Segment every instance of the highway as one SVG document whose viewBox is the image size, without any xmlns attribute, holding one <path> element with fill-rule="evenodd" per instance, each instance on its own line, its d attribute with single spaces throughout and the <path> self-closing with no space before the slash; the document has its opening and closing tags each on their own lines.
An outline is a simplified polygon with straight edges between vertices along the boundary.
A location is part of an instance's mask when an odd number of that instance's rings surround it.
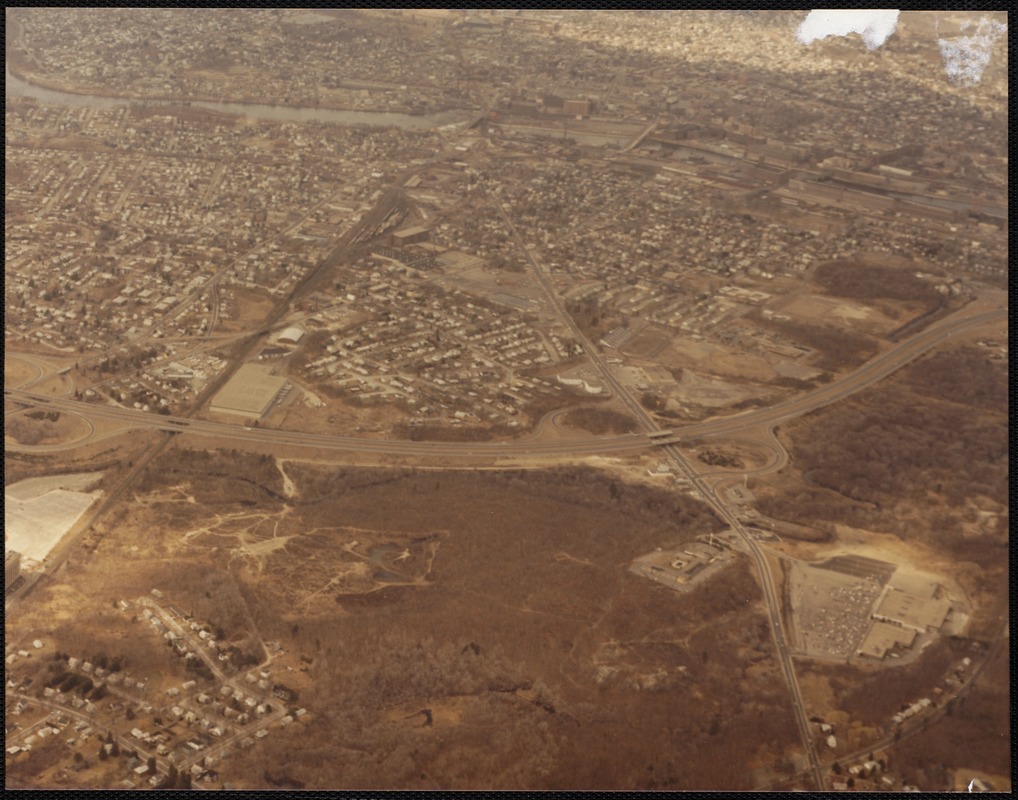
<svg viewBox="0 0 1018 800">
<path fill-rule="evenodd" d="M 8 442 L 5 449 L 11 452 L 46 453 L 72 449 L 97 440 L 122 435 L 126 429 L 150 429 L 218 437 L 263 444 L 314 448 L 321 450 L 367 452 L 403 456 L 457 458 L 559 457 L 613 453 L 643 449 L 655 445 L 644 433 L 545 441 L 530 439 L 496 442 L 415 442 L 256 428 L 176 416 L 166 416 L 67 398 L 35 394 L 23 388 L 5 388 L 5 399 L 31 406 L 44 406 L 90 419 L 123 423 L 121 428 L 104 434 L 57 445 L 29 446 Z M 674 444 L 688 439 L 734 433 L 762 426 L 772 426 L 841 400 L 876 383 L 958 333 L 990 322 L 1007 319 L 1005 309 L 972 312 L 966 308 L 883 353 L 843 378 L 799 396 L 765 407 L 730 416 L 673 427 L 674 437 L 663 441 Z M 601 365 L 606 381 L 649 432 L 657 428 L 642 408 L 618 382 L 606 365 Z"/>
<path fill-rule="evenodd" d="M 949 707 L 953 702 L 969 693 L 977 684 L 982 674 L 1003 645 L 1009 640 L 1007 619 L 1006 618 L 986 653 L 978 663 L 969 679 L 965 681 L 952 694 L 941 696 L 933 709 L 904 722 L 887 735 L 852 752 L 829 756 L 825 762 L 825 766 L 831 766 L 835 763 L 849 765 L 867 758 L 869 753 L 887 749 L 926 730 L 930 724 L 947 715 Z M 788 785 L 803 777 L 802 772 L 790 779 L 786 777 L 777 780 L 770 786 L 756 787 L 760 790 L 769 790 L 774 785 Z"/>
<path fill-rule="evenodd" d="M 774 428 L 782 422 L 839 401 L 882 380 L 959 332 L 1006 319 L 1006 309 L 981 307 L 974 303 L 885 351 L 845 377 L 804 394 L 763 408 L 672 428 L 673 437 L 650 439 L 649 434 L 662 433 L 656 422 L 624 386 L 564 308 L 549 279 L 523 241 L 501 203 L 494 201 L 509 231 L 562 322 L 566 324 L 612 392 L 639 422 L 646 432 L 616 436 L 588 437 L 555 441 L 530 439 L 494 442 L 418 442 L 313 434 L 234 425 L 195 419 L 193 415 L 244 359 L 239 358 L 207 387 L 185 417 L 171 417 L 27 391 L 45 376 L 34 377 L 24 388 L 5 388 L 5 400 L 80 415 L 90 424 L 99 419 L 121 424 L 113 430 L 59 445 L 39 446 L 6 445 L 7 451 L 33 453 L 57 452 L 123 434 L 126 429 L 146 429 L 210 436 L 267 445 L 442 459 L 548 458 L 604 454 L 659 447 L 725 523 L 739 535 L 755 565 L 760 581 L 779 664 L 790 694 L 793 712 L 816 789 L 825 790 L 824 768 L 817 753 L 780 615 L 781 604 L 765 554 L 721 493 L 726 481 L 713 480 L 715 473 L 700 474 L 679 450 L 679 443 L 700 437 L 725 435 L 756 428 L 766 430 L 772 442 Z M 126 477 L 91 514 L 81 533 L 111 507 L 138 473 L 173 439 L 167 436 L 143 455 Z M 66 558 L 80 533 L 56 548 L 46 562 L 49 575 Z M 352 244 L 378 214 L 374 213 L 350 230 L 333 253 Z M 399 182 L 375 209 L 378 213 L 398 201 Z M 775 460 L 760 470 L 770 471 L 784 464 L 786 456 L 778 444 Z M 319 270 L 313 270 L 295 289 L 308 287 Z M 270 321 L 277 322 L 287 305 L 280 303 Z M 258 335 L 251 337 L 251 348 L 258 342 Z"/>
<path fill-rule="evenodd" d="M 823 772 L 814 744 L 800 689 L 781 621 L 781 605 L 766 558 L 753 538 L 743 526 L 722 495 L 710 486 L 683 455 L 675 443 L 665 443 L 662 447 L 669 458 L 687 478 L 721 519 L 739 534 L 755 563 L 767 606 L 770 625 L 780 666 L 791 696 L 793 713 L 799 730 L 803 748 L 809 762 L 816 788 L 822 792 L 826 787 Z M 660 430 L 656 422 L 620 381 L 573 319 L 567 312 L 545 273 L 523 241 L 501 203 L 495 200 L 501 215 L 521 251 L 525 253 L 533 272 L 543 287 L 551 303 L 614 393 L 627 407 L 649 434 Z"/>
</svg>

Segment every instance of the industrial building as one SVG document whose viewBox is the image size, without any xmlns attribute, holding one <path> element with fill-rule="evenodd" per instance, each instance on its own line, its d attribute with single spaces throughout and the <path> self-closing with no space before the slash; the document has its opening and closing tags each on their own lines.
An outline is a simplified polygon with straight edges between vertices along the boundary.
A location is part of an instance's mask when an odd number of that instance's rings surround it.
<svg viewBox="0 0 1018 800">
<path fill-rule="evenodd" d="M 390 246 L 401 247 L 427 241 L 429 235 L 429 231 L 426 227 L 420 226 L 415 226 L 394 232 L 390 237 Z"/>
<path fill-rule="evenodd" d="M 911 648 L 918 634 L 915 630 L 901 627 L 883 621 L 875 621 L 858 650 L 858 654 L 882 660 L 890 652 L 894 652 L 898 649 L 903 649 Z"/>
<path fill-rule="evenodd" d="M 280 333 L 277 339 L 277 342 L 283 344 L 297 344 L 303 337 L 305 332 L 301 328 L 294 326 L 290 326 Z"/>
<path fill-rule="evenodd" d="M 289 382 L 285 377 L 273 375 L 271 367 L 245 363 L 212 400 L 211 411 L 215 413 L 231 414 L 255 419 L 263 417 L 275 402 L 285 396 L 289 389 Z"/>
<path fill-rule="evenodd" d="M 565 114 L 574 115 L 578 117 L 588 116 L 590 112 L 590 101 L 586 99 L 568 99 L 563 101 L 563 111 Z"/>
<path fill-rule="evenodd" d="M 943 624 L 951 605 L 947 599 L 925 598 L 889 587 L 873 615 L 874 619 L 914 630 L 918 633 L 924 633 L 932 629 L 938 629 Z"/>
</svg>

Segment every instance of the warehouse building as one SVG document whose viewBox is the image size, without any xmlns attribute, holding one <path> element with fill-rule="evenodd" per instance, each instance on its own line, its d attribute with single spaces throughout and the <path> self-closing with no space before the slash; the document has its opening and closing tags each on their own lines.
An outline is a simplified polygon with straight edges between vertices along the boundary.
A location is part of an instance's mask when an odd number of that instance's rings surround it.
<svg viewBox="0 0 1018 800">
<path fill-rule="evenodd" d="M 254 364 L 244 364 L 219 392 L 214 396 L 210 410 L 215 413 L 229 414 L 257 419 L 262 417 L 269 411 L 273 404 L 284 397 L 290 389 L 289 381 L 283 376 L 273 376 L 271 367 Z"/>
<path fill-rule="evenodd" d="M 950 609 L 950 601 L 943 599 L 925 598 L 902 591 L 889 588 L 873 615 L 874 619 L 903 627 L 922 633 L 940 628 Z"/>
<path fill-rule="evenodd" d="M 911 648 L 915 641 L 917 634 L 916 630 L 903 628 L 886 622 L 875 621 L 860 647 L 857 654 L 881 660 L 889 653 Z"/>
<path fill-rule="evenodd" d="M 304 337 L 304 330 L 296 326 L 290 326 L 280 333 L 276 341 L 281 344 L 296 344 Z"/>
<path fill-rule="evenodd" d="M 390 246 L 397 247 L 402 247 L 427 241 L 429 236 L 429 229 L 423 226 L 415 226 L 392 233 L 390 237 Z"/>
</svg>

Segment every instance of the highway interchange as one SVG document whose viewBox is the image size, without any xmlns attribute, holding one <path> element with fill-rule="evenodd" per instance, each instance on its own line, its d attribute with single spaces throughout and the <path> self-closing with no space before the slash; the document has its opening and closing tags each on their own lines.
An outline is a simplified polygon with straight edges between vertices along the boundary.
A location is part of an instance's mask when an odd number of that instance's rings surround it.
<svg viewBox="0 0 1018 800">
<path fill-rule="evenodd" d="M 498 200 L 491 197 L 535 280 L 541 285 L 559 319 L 565 323 L 611 391 L 645 429 L 642 433 L 608 436 L 546 437 L 542 435 L 559 411 L 543 419 L 530 437 L 498 442 L 421 442 L 311 433 L 219 423 L 193 416 L 246 358 L 244 353 L 207 387 L 186 416 L 167 416 L 76 399 L 72 382 L 64 376 L 65 386 L 55 395 L 32 390 L 55 375 L 45 360 L 18 354 L 18 358 L 32 365 L 39 374 L 16 386 L 5 386 L 5 403 L 31 408 L 47 408 L 82 418 L 86 433 L 73 441 L 32 447 L 6 440 L 7 452 L 44 455 L 67 452 L 143 429 L 266 447 L 302 449 L 320 456 L 327 452 L 338 463 L 351 453 L 451 464 L 510 463 L 514 460 L 538 461 L 633 452 L 657 447 L 722 520 L 740 535 L 759 575 L 780 666 L 790 693 L 793 710 L 816 789 L 826 790 L 823 768 L 814 743 L 780 614 L 781 604 L 766 557 L 722 492 L 734 477 L 774 471 L 787 464 L 787 454 L 774 435 L 777 425 L 846 398 L 882 380 L 954 336 L 1006 318 L 1006 310 L 976 302 L 881 353 L 860 368 L 810 392 L 764 407 L 737 414 L 674 427 L 666 437 L 655 421 L 618 378 L 564 308 L 549 279 Z M 700 472 L 678 447 L 706 437 L 730 441 L 739 436 L 769 449 L 771 457 L 765 465 L 752 470 Z M 83 535 L 117 501 L 132 481 L 173 439 L 165 435 L 139 458 L 121 481 L 48 558 L 43 575 L 52 575 Z M 342 237 L 327 260 L 365 239 L 398 202 L 405 175 L 398 179 L 375 208 Z M 212 308 L 206 338 L 210 337 L 220 314 L 219 288 L 232 262 L 187 296 L 165 318 L 172 321 L 207 294 Z M 294 295 L 317 280 L 317 268 L 281 302 L 261 328 L 269 327 L 289 312 Z M 298 229 L 314 209 L 277 235 L 275 239 Z M 656 122 L 650 124 L 626 150 L 653 130 Z M 260 343 L 260 334 L 250 338 L 248 352 Z M 155 335 L 155 328 L 143 340 Z"/>
<path fill-rule="evenodd" d="M 722 492 L 728 481 L 716 479 L 718 474 L 698 472 L 677 445 L 703 438 L 763 432 L 773 457 L 765 466 L 749 472 L 758 473 L 781 469 L 788 457 L 773 434 L 777 424 L 841 400 L 880 381 L 956 334 L 1006 319 L 1006 310 L 979 300 L 883 352 L 853 372 L 809 392 L 766 407 L 662 430 L 616 375 L 564 308 L 543 269 L 523 242 L 504 208 L 495 200 L 505 223 L 558 316 L 568 327 L 609 388 L 644 428 L 644 433 L 541 440 L 542 423 L 530 438 L 493 442 L 422 442 L 307 433 L 213 422 L 192 417 L 245 359 L 243 354 L 204 391 L 187 416 L 168 416 L 74 399 L 70 380 L 61 395 L 40 394 L 29 390 L 51 377 L 44 360 L 24 357 L 39 373 L 16 387 L 5 387 L 5 401 L 28 407 L 44 407 L 83 418 L 88 433 L 79 439 L 59 444 L 28 446 L 6 441 L 8 452 L 44 454 L 71 450 L 140 429 L 214 437 L 234 442 L 340 453 L 361 453 L 395 457 L 495 463 L 510 459 L 550 459 L 612 454 L 658 447 L 678 471 L 731 529 L 738 533 L 755 564 L 763 592 L 779 663 L 791 696 L 792 707 L 815 787 L 826 789 L 823 766 L 817 753 L 792 660 L 791 649 L 781 622 L 780 600 L 766 557 Z M 50 576 L 94 522 L 116 503 L 133 478 L 164 449 L 172 437 L 164 437 L 141 457 L 117 487 L 48 558 L 42 573 Z M 382 210 L 398 200 L 398 183 L 379 206 L 343 237 L 349 247 L 377 221 Z M 273 313 L 269 326 L 284 314 L 288 303 L 282 301 Z M 17 593 L 22 597 L 38 582 L 39 574 Z M 252 336 L 247 351 L 257 346 L 260 336 Z M 313 282 L 317 269 L 301 284 L 304 288 Z M 102 433 L 95 423 L 107 423 Z"/>
<path fill-rule="evenodd" d="M 5 400 L 28 406 L 45 406 L 92 420 L 119 423 L 115 429 L 102 433 L 96 432 L 72 442 L 38 446 L 21 445 L 9 440 L 4 447 L 9 452 L 44 453 L 71 450 L 102 439 L 120 436 L 129 429 L 148 429 L 227 438 L 242 442 L 311 448 L 328 451 L 368 452 L 393 456 L 459 458 L 559 457 L 593 455 L 638 450 L 661 444 L 640 433 L 546 441 L 531 438 L 497 442 L 418 442 L 256 428 L 177 416 L 167 416 L 126 408 L 102 405 L 63 396 L 44 395 L 18 387 L 5 387 Z M 702 437 L 724 435 L 777 424 L 841 400 L 876 383 L 947 340 L 951 336 L 988 323 L 1006 319 L 1006 310 L 963 310 L 872 359 L 857 370 L 840 379 L 802 395 L 763 408 L 672 428 L 674 435 L 663 442 L 674 443 Z M 659 429 L 652 422 L 647 432 Z"/>
<path fill-rule="evenodd" d="M 812 776 L 817 788 L 825 789 L 824 776 L 794 669 L 791 649 L 781 622 L 780 601 L 766 557 L 721 492 L 724 484 L 698 472 L 677 447 L 682 441 L 763 429 L 774 443 L 775 459 L 757 472 L 781 468 L 787 457 L 772 435 L 776 424 L 838 401 L 876 383 L 958 333 L 1006 319 L 1006 311 L 971 305 L 884 352 L 844 377 L 805 394 L 763 408 L 673 428 L 671 436 L 661 436 L 661 429 L 618 379 L 567 314 L 561 313 L 614 394 L 619 397 L 644 428 L 644 433 L 548 441 L 526 440 L 490 443 L 415 442 L 317 434 L 239 426 L 184 417 L 172 417 L 85 402 L 69 396 L 47 396 L 16 388 L 5 388 L 5 400 L 77 414 L 88 421 L 93 435 L 66 444 L 31 447 L 7 443 L 7 450 L 19 452 L 52 452 L 76 448 L 98 439 L 120 436 L 128 429 L 150 429 L 223 438 L 241 442 L 331 451 L 360 452 L 407 457 L 436 457 L 442 459 L 572 457 L 623 452 L 658 446 L 725 523 L 739 534 L 755 564 L 766 601 L 771 630 Z M 555 304 L 559 303 L 539 266 L 527 252 L 536 275 Z M 99 420 L 121 424 L 107 434 L 97 434 L 93 423 Z M 36 384 L 45 374 L 37 360 L 32 362 L 43 374 L 27 382 Z M 48 571 L 56 567 L 51 559 Z"/>
</svg>

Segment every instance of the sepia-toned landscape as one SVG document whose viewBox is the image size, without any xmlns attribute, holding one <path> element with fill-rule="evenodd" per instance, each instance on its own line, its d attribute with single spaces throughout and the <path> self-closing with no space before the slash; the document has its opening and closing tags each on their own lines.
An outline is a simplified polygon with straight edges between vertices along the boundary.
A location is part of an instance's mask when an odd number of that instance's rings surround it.
<svg viewBox="0 0 1018 800">
<path fill-rule="evenodd" d="M 846 35 L 814 35 L 820 12 L 117 9 L 43 8 L 5 11 L 5 784 L 7 789 L 1010 791 L 1006 12 L 877 12 Z"/>
</svg>

